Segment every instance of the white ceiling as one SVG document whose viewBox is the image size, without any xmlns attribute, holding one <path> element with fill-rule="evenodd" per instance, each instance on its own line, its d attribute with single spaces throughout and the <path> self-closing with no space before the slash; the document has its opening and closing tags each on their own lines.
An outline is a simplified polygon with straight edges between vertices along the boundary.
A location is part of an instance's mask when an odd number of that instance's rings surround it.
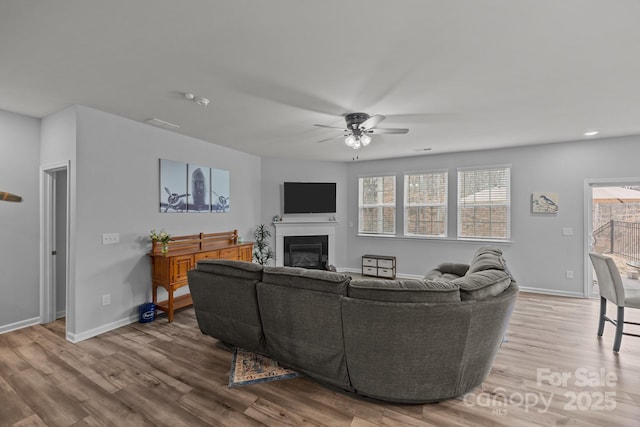
<svg viewBox="0 0 640 427">
<path fill-rule="evenodd" d="M 408 135 L 376 135 L 369 146 L 357 152 L 361 160 L 420 155 L 426 147 L 438 153 L 584 139 L 585 130 L 598 129 L 601 137 L 640 134 L 640 3 L 636 0 L 441 0 L 437 1 L 257 0 L 146 0 L 72 1 L 0 0 L 0 108 L 40 118 L 73 104 L 82 104 L 138 121 L 156 118 L 180 125 L 179 133 L 261 156 L 350 161 L 355 153 L 339 139 L 324 143 L 315 142 L 341 133 L 337 130 L 318 128 L 312 124 L 344 125 L 343 114 L 357 111 L 388 116 L 378 127 L 409 127 Z M 185 91 L 212 99 L 206 109 L 184 99 Z"/>
</svg>

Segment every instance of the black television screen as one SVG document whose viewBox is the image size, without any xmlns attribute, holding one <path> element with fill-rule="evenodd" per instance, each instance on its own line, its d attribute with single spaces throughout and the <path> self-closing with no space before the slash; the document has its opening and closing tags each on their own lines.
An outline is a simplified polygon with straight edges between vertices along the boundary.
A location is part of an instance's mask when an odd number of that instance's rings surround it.
<svg viewBox="0 0 640 427">
<path fill-rule="evenodd" d="M 284 214 L 310 213 L 336 213 L 336 183 L 304 182 L 284 182 Z"/>
</svg>

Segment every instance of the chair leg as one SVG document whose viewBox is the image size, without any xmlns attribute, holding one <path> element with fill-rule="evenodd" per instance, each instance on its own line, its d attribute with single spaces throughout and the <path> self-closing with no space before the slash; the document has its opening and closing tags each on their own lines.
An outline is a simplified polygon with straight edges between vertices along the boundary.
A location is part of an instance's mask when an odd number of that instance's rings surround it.
<svg viewBox="0 0 640 427">
<path fill-rule="evenodd" d="M 621 341 L 623 333 L 624 321 L 624 307 L 618 307 L 617 314 L 617 319 L 616 332 L 613 349 L 615 353 L 619 351 L 621 345 Z"/>
<path fill-rule="evenodd" d="M 597 336 L 602 337 L 604 331 L 605 321 L 606 311 L 607 307 L 606 306 L 607 302 L 606 298 L 602 297 L 601 296 L 600 307 L 600 313 L 598 331 Z"/>
</svg>

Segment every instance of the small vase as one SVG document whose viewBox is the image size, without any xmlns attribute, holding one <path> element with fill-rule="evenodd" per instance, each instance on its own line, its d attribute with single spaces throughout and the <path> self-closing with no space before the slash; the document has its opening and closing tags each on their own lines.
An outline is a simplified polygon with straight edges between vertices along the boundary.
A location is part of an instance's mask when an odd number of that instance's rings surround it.
<svg viewBox="0 0 640 427">
<path fill-rule="evenodd" d="M 162 248 L 161 250 L 162 254 L 166 254 L 167 253 L 169 249 L 168 248 L 168 243 L 162 243 Z"/>
</svg>

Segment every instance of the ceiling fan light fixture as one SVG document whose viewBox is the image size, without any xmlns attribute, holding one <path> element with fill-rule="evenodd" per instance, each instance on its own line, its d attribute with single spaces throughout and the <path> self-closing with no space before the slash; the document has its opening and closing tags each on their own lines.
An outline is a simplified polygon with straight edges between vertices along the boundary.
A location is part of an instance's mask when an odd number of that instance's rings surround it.
<svg viewBox="0 0 640 427">
<path fill-rule="evenodd" d="M 363 147 L 368 146 L 371 141 L 371 137 L 365 134 L 364 134 L 360 137 L 360 141 Z"/>
<path fill-rule="evenodd" d="M 345 139 L 345 144 L 350 147 L 354 147 L 354 146 L 356 142 L 356 138 L 352 135 L 348 135 Z"/>
<path fill-rule="evenodd" d="M 353 143 L 352 148 L 355 150 L 359 150 L 357 149 L 361 148 L 361 143 L 359 139 L 356 139 L 354 145 Z"/>
</svg>

